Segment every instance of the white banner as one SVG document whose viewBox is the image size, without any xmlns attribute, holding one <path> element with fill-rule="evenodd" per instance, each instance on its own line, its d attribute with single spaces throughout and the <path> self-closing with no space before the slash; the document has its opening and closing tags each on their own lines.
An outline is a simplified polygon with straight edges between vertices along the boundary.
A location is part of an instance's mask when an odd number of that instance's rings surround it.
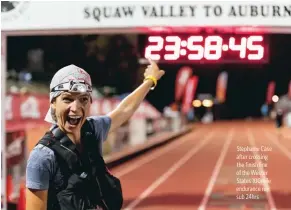
<svg viewBox="0 0 291 210">
<path fill-rule="evenodd" d="M 216 26 L 240 26 L 291 27 L 291 4 L 285 1 L 260 1 L 248 1 L 228 2 L 224 1 L 218 2 L 211 1 L 191 2 L 175 1 L 177 2 L 161 1 L 147 2 L 143 1 L 129 2 L 112 2 L 108 1 L 96 2 L 34 2 L 6 1 L 1 3 L 2 9 L 1 19 L 2 27 L 2 31 L 32 30 L 53 29 L 86 29 L 109 28 L 140 27 L 149 27 L 160 26 L 173 27 L 177 26 L 181 27 L 186 26 L 197 27 Z"/>
</svg>

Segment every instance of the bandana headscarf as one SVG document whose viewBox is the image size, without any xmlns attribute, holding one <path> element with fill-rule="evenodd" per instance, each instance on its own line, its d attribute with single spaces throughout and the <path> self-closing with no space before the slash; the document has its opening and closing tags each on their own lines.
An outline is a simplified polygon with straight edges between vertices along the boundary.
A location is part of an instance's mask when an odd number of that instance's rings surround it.
<svg viewBox="0 0 291 210">
<path fill-rule="evenodd" d="M 81 80 L 79 81 L 84 81 L 91 86 L 92 86 L 90 75 L 84 70 L 80 68 L 77 66 L 71 64 L 62 68 L 58 71 L 55 74 L 51 81 L 50 86 L 50 90 L 58 85 L 63 83 L 72 81 L 72 80 L 76 81 Z M 46 115 L 45 120 L 46 121 L 53 124 L 57 124 L 57 123 L 53 118 L 51 114 L 51 107 L 50 107 Z M 65 91 L 57 91 L 55 92 L 50 92 L 50 103 L 63 92 Z"/>
</svg>

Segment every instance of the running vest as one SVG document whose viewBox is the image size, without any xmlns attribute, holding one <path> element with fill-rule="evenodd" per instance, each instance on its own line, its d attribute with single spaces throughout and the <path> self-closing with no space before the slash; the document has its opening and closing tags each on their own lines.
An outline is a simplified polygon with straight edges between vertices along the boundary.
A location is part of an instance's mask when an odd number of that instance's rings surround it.
<svg viewBox="0 0 291 210">
<path fill-rule="evenodd" d="M 50 186 L 48 192 L 48 199 L 47 210 L 76 210 L 99 209 L 101 207 L 105 210 L 119 210 L 122 208 L 123 200 L 122 190 L 120 180 L 112 175 L 108 170 L 101 154 L 98 142 L 93 134 L 93 130 L 87 121 L 86 121 L 82 128 L 81 136 L 83 149 L 81 155 L 77 150 L 75 145 L 67 136 L 67 135 L 58 128 L 55 129 L 46 133 L 38 143 L 47 147 L 54 151 L 61 172 L 64 176 L 64 182 L 59 186 Z"/>
</svg>

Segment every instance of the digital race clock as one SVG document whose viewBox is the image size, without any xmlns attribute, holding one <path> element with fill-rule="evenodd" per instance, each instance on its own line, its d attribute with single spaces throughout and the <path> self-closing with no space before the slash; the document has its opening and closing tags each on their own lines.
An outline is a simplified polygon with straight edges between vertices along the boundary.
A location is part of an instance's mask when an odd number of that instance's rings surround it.
<svg viewBox="0 0 291 210">
<path fill-rule="evenodd" d="M 198 34 L 193 35 L 187 34 L 168 34 L 164 35 L 148 35 L 144 37 L 144 43 L 142 47 L 142 54 L 144 58 L 148 57 L 154 60 L 157 60 L 161 62 L 203 62 L 207 63 L 211 62 L 218 63 L 239 63 L 243 62 L 248 63 L 267 63 L 269 58 L 268 53 L 269 44 L 266 37 L 262 35 L 250 35 L 238 34 L 234 35 L 222 34 L 217 35 L 213 34 L 202 35 Z"/>
</svg>

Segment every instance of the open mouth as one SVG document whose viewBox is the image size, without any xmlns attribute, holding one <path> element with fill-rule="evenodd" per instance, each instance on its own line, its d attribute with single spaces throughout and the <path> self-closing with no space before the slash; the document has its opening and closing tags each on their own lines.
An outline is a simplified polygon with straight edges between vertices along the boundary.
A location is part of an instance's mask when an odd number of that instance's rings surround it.
<svg viewBox="0 0 291 210">
<path fill-rule="evenodd" d="M 80 116 L 67 116 L 67 122 L 71 125 L 78 125 L 81 120 L 82 117 Z"/>
</svg>

